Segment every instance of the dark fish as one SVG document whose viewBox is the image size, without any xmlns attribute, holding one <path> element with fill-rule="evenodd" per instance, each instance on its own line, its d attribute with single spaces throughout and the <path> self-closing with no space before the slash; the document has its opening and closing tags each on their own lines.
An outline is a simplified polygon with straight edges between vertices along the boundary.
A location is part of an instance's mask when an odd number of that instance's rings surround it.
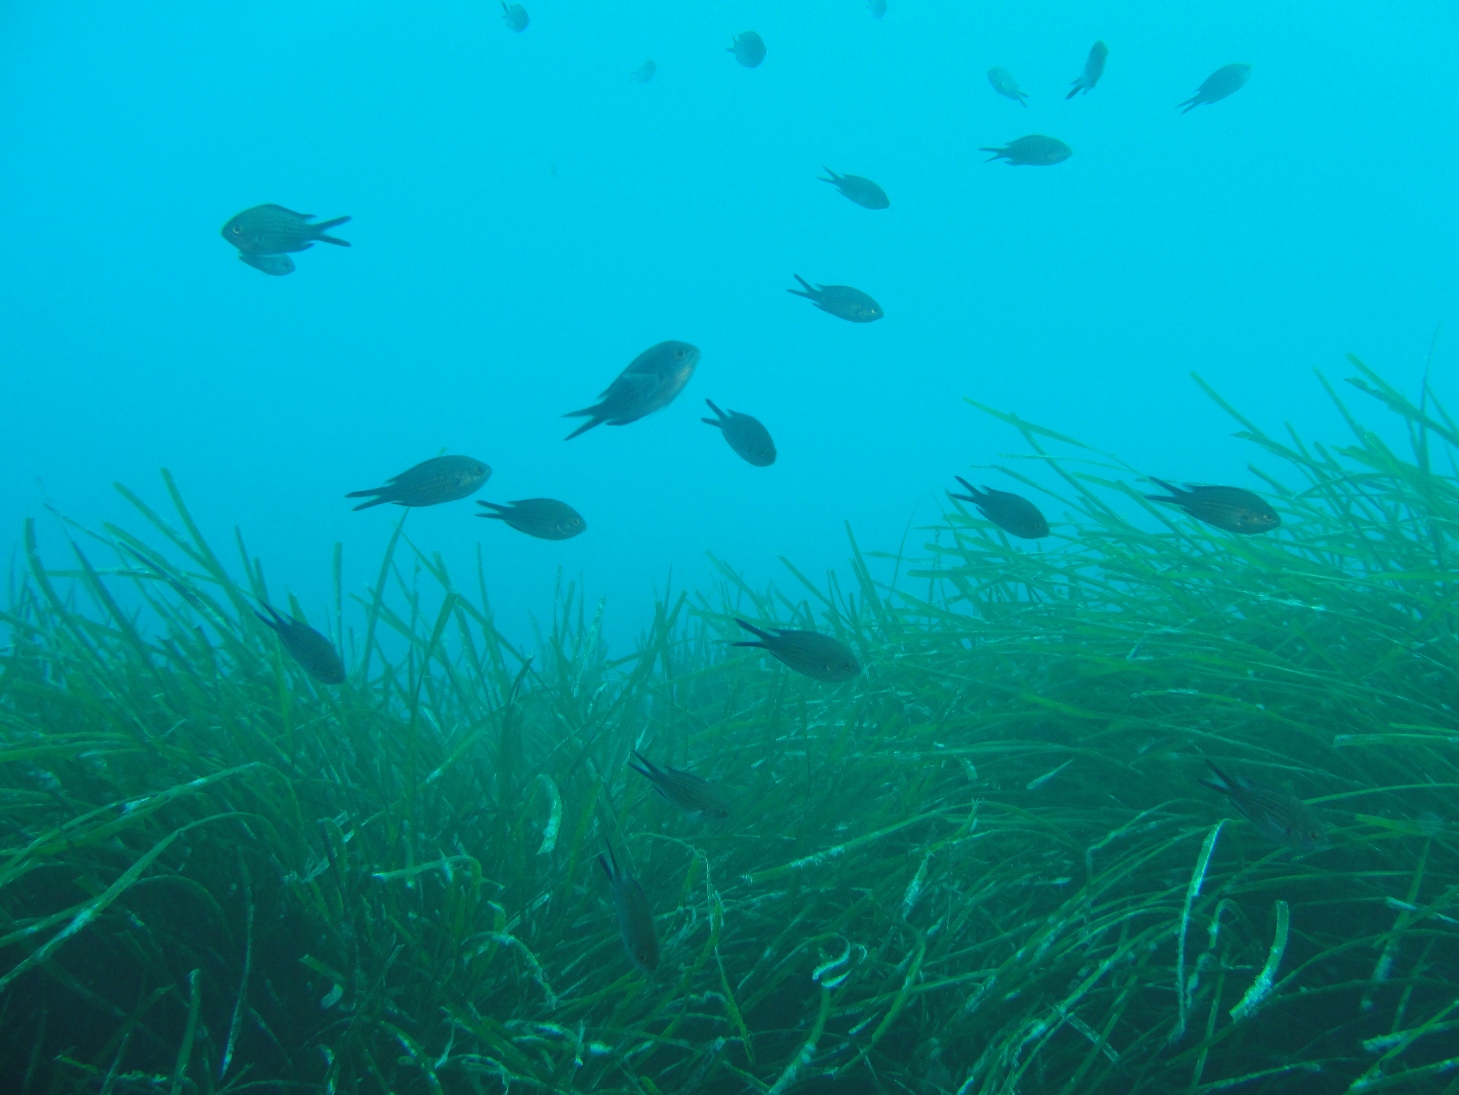
<svg viewBox="0 0 1459 1095">
<path fill-rule="evenodd" d="M 1002 148 L 984 147 L 979 150 L 995 153 L 987 163 L 1006 158 L 1010 166 L 1030 165 L 1035 166 L 1051 166 L 1067 160 L 1072 154 L 1072 149 L 1064 142 L 1055 138 L 1036 134 L 1018 138 Z"/>
<path fill-rule="evenodd" d="M 1202 784 L 1226 795 L 1239 812 L 1251 822 L 1261 834 L 1272 840 L 1290 845 L 1300 851 L 1309 851 L 1319 846 L 1325 838 L 1324 828 L 1309 807 L 1301 800 L 1290 794 L 1257 784 L 1244 777 L 1229 777 L 1211 762 L 1206 761 L 1215 778 L 1211 780 L 1200 780 Z"/>
<path fill-rule="evenodd" d="M 657 792 L 668 801 L 686 813 L 722 820 L 731 816 L 727 799 L 717 786 L 695 775 L 677 769 L 657 766 L 634 750 L 633 756 L 638 760 L 639 766 L 629 762 L 629 767 L 649 780 Z"/>
<path fill-rule="evenodd" d="M 773 635 L 737 618 L 738 625 L 758 636 L 759 641 L 735 642 L 733 646 L 762 648 L 794 671 L 821 681 L 840 682 L 848 680 L 860 674 L 862 667 L 849 648 L 834 638 L 813 631 L 777 629 Z"/>
<path fill-rule="evenodd" d="M 640 67 L 630 74 L 630 79 L 641 84 L 645 84 L 651 81 L 654 77 L 656 73 L 657 67 L 654 61 L 650 59 L 645 61 Z"/>
<path fill-rule="evenodd" d="M 519 4 L 508 4 L 503 0 L 502 5 L 504 21 L 512 31 L 519 33 L 526 30 L 530 21 L 525 8 Z"/>
<path fill-rule="evenodd" d="M 1104 42 L 1098 40 L 1091 48 L 1085 63 L 1083 73 L 1071 84 L 1071 90 L 1065 95 L 1067 100 L 1082 92 L 1086 94 L 1094 88 L 1103 74 L 1109 51 Z"/>
<path fill-rule="evenodd" d="M 702 418 L 703 423 L 718 427 L 732 449 L 747 462 L 758 467 L 767 467 L 775 462 L 777 454 L 773 441 L 768 431 L 759 420 L 751 416 L 732 411 L 727 414 L 719 409 L 711 400 L 706 399 L 707 404 L 718 418 Z"/>
<path fill-rule="evenodd" d="M 1012 535 L 1027 539 L 1037 539 L 1049 535 L 1050 530 L 1044 515 L 1032 502 L 1016 494 L 985 487 L 982 494 L 962 477 L 955 477 L 969 491 L 969 495 L 949 494 L 952 498 L 973 503 L 986 519 Z"/>
<path fill-rule="evenodd" d="M 351 246 L 349 242 L 327 235 L 327 230 L 352 220 L 348 215 L 312 225 L 314 215 L 298 213 L 275 204 L 265 204 L 247 210 L 231 218 L 222 229 L 223 238 L 245 253 L 255 255 L 268 255 L 302 251 L 311 248 L 316 240 L 346 247 Z"/>
<path fill-rule="evenodd" d="M 1189 485 L 1185 490 L 1151 476 L 1152 481 L 1168 492 L 1166 496 L 1146 495 L 1151 500 L 1177 505 L 1190 515 L 1203 522 L 1230 532 L 1246 535 L 1258 534 L 1277 528 L 1280 524 L 1280 517 L 1267 502 L 1254 493 L 1241 488 L 1222 486 Z"/>
<path fill-rule="evenodd" d="M 360 510 L 387 503 L 410 507 L 424 507 L 461 499 L 475 493 L 489 478 L 493 470 L 481 461 L 465 456 L 442 456 L 427 460 L 392 478 L 382 487 L 347 493 L 346 498 L 374 497 L 354 508 Z"/>
<path fill-rule="evenodd" d="M 747 68 L 756 68 L 764 61 L 767 52 L 766 47 L 760 35 L 753 31 L 746 31 L 736 37 L 728 51 L 733 53 L 738 63 Z"/>
<path fill-rule="evenodd" d="M 875 300 L 865 293 L 851 286 L 837 285 L 821 285 L 813 287 L 798 275 L 793 276 L 803 286 L 803 290 L 790 289 L 786 292 L 808 298 L 821 310 L 850 322 L 867 323 L 883 318 L 884 313 Z"/>
<path fill-rule="evenodd" d="M 1026 107 L 1027 94 L 1020 89 L 1015 79 L 1009 71 L 1000 67 L 996 67 L 989 70 L 987 74 L 989 82 L 995 91 L 1000 95 L 1015 101 Z"/>
<path fill-rule="evenodd" d="M 334 646 L 328 638 L 297 618 L 286 618 L 266 602 L 261 605 L 268 614 L 255 613 L 259 619 L 275 632 L 283 646 L 301 667 L 314 679 L 324 684 L 335 685 L 345 682 L 346 670 Z"/>
<path fill-rule="evenodd" d="M 622 425 L 636 421 L 672 402 L 690 379 L 700 357 L 700 351 L 692 344 L 670 340 L 653 346 L 639 355 L 599 397 L 600 402 L 592 407 L 568 413 L 565 417 L 588 417 L 589 421 L 568 435 L 567 440 L 576 437 L 599 424 Z"/>
<path fill-rule="evenodd" d="M 606 858 L 600 854 L 598 860 L 609 879 L 621 938 L 629 957 L 638 968 L 647 973 L 656 970 L 660 962 L 660 948 L 648 900 L 641 886 L 635 878 L 620 868 L 610 848 Z"/>
<path fill-rule="evenodd" d="M 558 500 L 546 498 L 533 498 L 510 502 L 507 506 L 479 500 L 478 505 L 493 511 L 476 514 L 480 517 L 501 520 L 514 529 L 534 537 L 547 540 L 563 540 L 575 537 L 586 530 L 585 520 L 572 507 Z"/>
<path fill-rule="evenodd" d="M 885 191 L 871 179 L 853 175 L 839 175 L 828 167 L 824 169 L 830 177 L 819 179 L 837 187 L 841 194 L 854 203 L 871 210 L 879 210 L 888 208 L 890 203 Z"/>
<path fill-rule="evenodd" d="M 887 8 L 887 0 L 869 0 L 868 5 L 873 18 L 880 19 L 885 15 Z"/>
<path fill-rule="evenodd" d="M 243 262 L 266 274 L 273 276 L 285 276 L 295 271 L 296 267 L 292 259 L 286 254 L 257 255 L 246 252 L 240 252 L 238 257 Z"/>
<path fill-rule="evenodd" d="M 1251 73 L 1251 64 L 1235 63 L 1220 67 L 1203 82 L 1192 97 L 1179 105 L 1183 114 L 1198 106 L 1215 103 L 1228 97 L 1245 86 Z"/>
</svg>

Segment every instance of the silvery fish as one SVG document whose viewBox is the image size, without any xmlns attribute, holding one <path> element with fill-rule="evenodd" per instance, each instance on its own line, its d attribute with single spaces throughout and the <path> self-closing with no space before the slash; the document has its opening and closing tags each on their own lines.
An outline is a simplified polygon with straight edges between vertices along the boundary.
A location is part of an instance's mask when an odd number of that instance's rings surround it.
<svg viewBox="0 0 1459 1095">
<path fill-rule="evenodd" d="M 260 255 L 241 251 L 238 256 L 241 261 L 266 274 L 273 276 L 285 276 L 295 271 L 296 267 L 292 259 L 286 254 L 276 254 Z"/>
<path fill-rule="evenodd" d="M 1250 77 L 1252 65 L 1236 62 L 1219 68 L 1204 81 L 1192 97 L 1179 105 L 1183 114 L 1198 106 L 1211 104 L 1222 100 L 1244 87 Z"/>
<path fill-rule="evenodd" d="M 702 422 L 719 428 L 730 447 L 747 462 L 759 468 L 773 464 L 777 457 L 776 448 L 768 431 L 759 420 L 749 415 L 733 411 L 726 414 L 710 400 L 706 399 L 707 404 L 717 417 L 701 419 Z"/>
<path fill-rule="evenodd" d="M 565 540 L 581 534 L 586 528 L 585 522 L 579 513 L 566 503 L 550 498 L 534 498 L 510 502 L 507 506 L 479 500 L 478 505 L 493 512 L 477 513 L 477 517 L 499 519 L 516 530 L 537 538 L 549 540 Z"/>
<path fill-rule="evenodd" d="M 259 619 L 275 632 L 283 646 L 294 659 L 310 676 L 324 684 L 335 685 L 345 682 L 346 670 L 334 646 L 328 638 L 297 618 L 286 618 L 265 601 L 262 606 L 266 613 L 255 613 Z"/>
<path fill-rule="evenodd" d="M 1071 84 L 1071 90 L 1065 95 L 1067 100 L 1082 92 L 1086 94 L 1095 87 L 1103 73 L 1109 52 L 1104 42 L 1098 41 L 1091 47 L 1082 74 Z"/>
<path fill-rule="evenodd" d="M 882 187 L 870 179 L 853 175 L 839 175 L 830 168 L 825 167 L 828 177 L 819 179 L 837 187 L 841 194 L 854 203 L 871 210 L 880 210 L 889 208 L 889 199 Z"/>
<path fill-rule="evenodd" d="M 481 461 L 465 456 L 441 456 L 424 461 L 399 474 L 380 487 L 347 493 L 346 498 L 371 497 L 367 501 L 353 508 L 360 510 L 387 503 L 410 507 L 423 507 L 462 499 L 474 493 L 491 477 L 492 469 Z"/>
<path fill-rule="evenodd" d="M 600 854 L 598 860 L 610 882 L 621 939 L 630 958 L 637 967 L 647 973 L 656 970 L 660 962 L 660 948 L 648 900 L 641 886 L 635 878 L 620 868 L 610 848 L 606 858 Z"/>
<path fill-rule="evenodd" d="M 737 35 L 728 51 L 733 53 L 738 63 L 747 68 L 754 68 L 759 66 L 765 59 L 767 52 L 766 47 L 760 35 L 753 31 L 747 31 Z"/>
<path fill-rule="evenodd" d="M 1235 807 L 1265 836 L 1272 840 L 1290 845 L 1300 851 L 1310 851 L 1321 845 L 1325 836 L 1323 827 L 1309 807 L 1301 800 L 1290 794 L 1257 784 L 1243 777 L 1230 777 L 1209 761 L 1205 761 L 1215 777 L 1210 780 L 1200 780 L 1202 784 L 1227 796 Z"/>
<path fill-rule="evenodd" d="M 692 375 L 701 353 L 692 344 L 670 340 L 653 346 L 635 358 L 609 387 L 600 394 L 600 402 L 594 406 L 569 413 L 566 417 L 588 417 L 589 421 L 568 435 L 569 441 L 603 422 L 613 425 L 628 424 L 668 405 L 681 391 Z"/>
<path fill-rule="evenodd" d="M 1049 535 L 1050 530 L 1044 515 L 1032 502 L 1016 494 L 985 487 L 982 494 L 964 479 L 955 477 L 969 491 L 968 495 L 949 494 L 951 498 L 970 502 L 975 505 L 986 519 L 1012 535 L 1027 539 L 1037 539 Z"/>
<path fill-rule="evenodd" d="M 327 230 L 352 220 L 348 215 L 316 224 L 308 223 L 314 219 L 314 214 L 298 213 L 275 204 L 265 204 L 246 210 L 230 219 L 222 229 L 223 238 L 243 252 L 254 255 L 268 255 L 302 251 L 311 248 L 316 241 L 347 247 L 351 246 L 349 242 L 327 235 Z"/>
<path fill-rule="evenodd" d="M 862 667 L 850 649 L 834 638 L 814 631 L 777 629 L 774 635 L 740 619 L 736 619 L 737 624 L 759 637 L 757 641 L 734 642 L 733 646 L 762 648 L 791 669 L 814 679 L 834 683 L 849 680 L 861 673 Z"/>
<path fill-rule="evenodd" d="M 1004 159 L 1012 166 L 1051 166 L 1067 160 L 1072 154 L 1072 150 L 1064 141 L 1043 135 L 1035 134 L 1019 138 L 1002 147 L 984 147 L 979 150 L 995 153 L 988 162 Z"/>
<path fill-rule="evenodd" d="M 511 30 L 518 33 L 525 31 L 529 25 L 530 20 L 524 7 L 519 4 L 508 4 L 503 0 L 502 4 L 503 14 L 502 18 Z"/>
<path fill-rule="evenodd" d="M 686 813 L 722 820 L 730 816 L 728 800 L 717 786 L 691 773 L 672 768 L 657 766 L 635 750 L 633 755 L 639 763 L 629 762 L 629 767 L 649 780 L 657 792 L 668 801 Z"/>
<path fill-rule="evenodd" d="M 1280 527 L 1280 517 L 1267 502 L 1251 491 L 1233 487 L 1192 485 L 1184 490 L 1151 476 L 1152 481 L 1168 492 L 1166 496 L 1146 495 L 1150 500 L 1177 505 L 1196 519 L 1227 531 L 1244 535 L 1258 534 Z"/>
<path fill-rule="evenodd" d="M 786 292 L 810 299 L 817 308 L 844 320 L 857 323 L 869 323 L 883 318 L 884 314 L 879 304 L 867 294 L 856 288 L 844 285 L 823 285 L 813 286 L 798 275 L 793 275 L 804 289 L 790 289 Z"/>
<path fill-rule="evenodd" d="M 987 76 L 992 87 L 999 95 L 1018 102 L 1026 107 L 1027 94 L 1020 89 L 1015 79 L 1009 71 L 999 66 L 988 70 Z"/>
</svg>

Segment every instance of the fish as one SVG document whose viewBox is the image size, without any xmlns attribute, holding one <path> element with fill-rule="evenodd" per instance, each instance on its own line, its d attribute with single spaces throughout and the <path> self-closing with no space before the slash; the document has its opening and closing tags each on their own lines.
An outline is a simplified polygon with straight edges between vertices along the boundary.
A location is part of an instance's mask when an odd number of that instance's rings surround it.
<svg viewBox="0 0 1459 1095">
<path fill-rule="evenodd" d="M 1300 851 L 1310 851 L 1321 845 L 1325 837 L 1324 828 L 1313 812 L 1303 801 L 1288 793 L 1257 784 L 1243 776 L 1230 777 L 1207 759 L 1206 763 L 1215 778 L 1198 782 L 1227 796 L 1238 811 L 1252 823 L 1261 834 L 1276 842 L 1287 844 Z"/>
<path fill-rule="evenodd" d="M 624 946 L 632 962 L 645 973 L 652 973 L 660 965 L 660 947 L 649 902 L 639 882 L 630 874 L 620 868 L 610 847 L 606 857 L 600 853 L 598 860 L 610 882 L 617 921 Z"/>
<path fill-rule="evenodd" d="M 465 456 L 447 456 L 434 457 L 410 468 L 389 480 L 385 486 L 347 493 L 346 498 L 371 498 L 355 507 L 356 511 L 387 503 L 410 507 L 424 507 L 462 499 L 474 493 L 491 477 L 492 469 L 481 461 Z"/>
<path fill-rule="evenodd" d="M 824 169 L 829 177 L 819 179 L 837 187 L 841 194 L 854 203 L 870 210 L 880 210 L 889 208 L 890 202 L 884 190 L 872 180 L 854 175 L 840 175 L 826 166 Z"/>
<path fill-rule="evenodd" d="M 657 69 L 656 63 L 650 59 L 645 62 L 630 74 L 630 79 L 641 84 L 645 84 L 651 81 L 655 76 Z"/>
<path fill-rule="evenodd" d="M 735 37 L 728 51 L 733 53 L 738 63 L 747 68 L 756 68 L 764 61 L 767 51 L 763 40 L 759 34 L 753 31 L 746 31 Z"/>
<path fill-rule="evenodd" d="M 346 670 L 334 646 L 328 638 L 298 618 L 286 618 L 266 602 L 260 602 L 266 613 L 256 612 L 256 616 L 276 634 L 285 649 L 308 675 L 323 684 L 334 685 L 343 683 L 346 678 Z"/>
<path fill-rule="evenodd" d="M 1200 86 L 1191 98 L 1178 105 L 1182 113 L 1187 113 L 1197 106 L 1212 104 L 1228 97 L 1245 86 L 1250 77 L 1252 65 L 1243 63 L 1236 63 L 1223 66 L 1211 74 Z"/>
<path fill-rule="evenodd" d="M 988 79 L 995 92 L 1004 97 L 1018 102 L 1026 108 L 1029 96 L 1019 88 L 1015 79 L 1009 71 L 1000 67 L 989 69 L 987 75 Z"/>
<path fill-rule="evenodd" d="M 629 762 L 628 766 L 649 780 L 653 787 L 661 796 L 687 814 L 722 820 L 730 816 L 728 801 L 719 787 L 691 773 L 672 768 L 657 766 L 635 750 L 632 755 L 640 764 Z"/>
<path fill-rule="evenodd" d="M 1183 489 L 1151 476 L 1151 480 L 1167 492 L 1167 496 L 1145 495 L 1150 500 L 1177 505 L 1191 516 L 1203 522 L 1230 532 L 1246 535 L 1265 533 L 1280 526 L 1280 517 L 1267 502 L 1255 493 L 1237 487 L 1203 485 L 1190 485 Z"/>
<path fill-rule="evenodd" d="M 817 680 L 836 683 L 852 679 L 862 672 L 862 667 L 850 649 L 834 638 L 814 631 L 777 629 L 773 635 L 741 619 L 735 622 L 758 637 L 756 641 L 734 642 L 732 646 L 763 648 L 792 670 Z"/>
<path fill-rule="evenodd" d="M 477 504 L 491 512 L 477 513 L 478 517 L 501 520 L 511 527 L 530 536 L 547 540 L 563 540 L 575 537 L 586 530 L 586 523 L 579 513 L 566 503 L 551 498 L 532 498 L 510 502 L 507 506 L 480 500 Z"/>
<path fill-rule="evenodd" d="M 868 0 L 868 6 L 873 18 L 880 19 L 884 17 L 887 9 L 887 0 Z"/>
<path fill-rule="evenodd" d="M 565 417 L 588 417 L 589 421 L 568 435 L 568 441 L 604 422 L 613 425 L 624 425 L 638 420 L 668 405 L 681 391 L 692 375 L 700 357 L 699 348 L 685 342 L 669 340 L 658 344 L 638 355 L 600 396 L 597 405 L 568 413 Z"/>
<path fill-rule="evenodd" d="M 1097 41 L 1091 48 L 1086 60 L 1082 74 L 1072 82 L 1071 89 L 1066 95 L 1067 100 L 1082 92 L 1086 94 L 1094 88 L 1102 76 L 1109 52 L 1104 41 Z"/>
<path fill-rule="evenodd" d="M 850 322 L 859 323 L 869 323 L 883 318 L 883 310 L 877 302 L 867 294 L 851 286 L 839 285 L 819 285 L 814 287 L 798 275 L 793 275 L 804 290 L 788 289 L 789 293 L 806 297 L 821 310 Z"/>
<path fill-rule="evenodd" d="M 963 478 L 954 477 L 969 491 L 969 495 L 950 494 L 951 498 L 973 503 L 985 518 L 1011 535 L 1026 539 L 1038 539 L 1049 535 L 1050 530 L 1046 519 L 1034 503 L 1019 495 L 985 487 L 982 494 Z"/>
<path fill-rule="evenodd" d="M 263 255 L 240 252 L 238 256 L 241 261 L 270 276 L 284 276 L 294 272 L 296 267 L 292 259 L 286 254 L 275 254 Z"/>
<path fill-rule="evenodd" d="M 749 415 L 733 411 L 727 414 L 706 398 L 706 403 L 717 417 L 700 419 L 705 423 L 719 428 L 730 447 L 747 462 L 754 466 L 765 467 L 774 463 L 777 457 L 776 448 L 768 431 L 759 420 Z"/>
<path fill-rule="evenodd" d="M 316 215 L 295 212 L 275 204 L 265 204 L 248 209 L 232 217 L 222 228 L 223 238 L 243 252 L 252 255 L 273 255 L 308 250 L 317 241 L 344 247 L 352 246 L 349 242 L 326 234 L 328 230 L 350 221 L 351 217 L 343 216 L 316 224 L 309 223 Z"/>
<path fill-rule="evenodd" d="M 995 153 L 988 162 L 993 162 L 999 159 L 1006 159 L 1010 166 L 1051 166 L 1069 159 L 1073 150 L 1064 142 L 1056 138 L 1034 134 L 1013 140 L 1004 147 L 984 147 L 979 150 Z"/>
<path fill-rule="evenodd" d="M 528 28 L 530 21 L 528 14 L 522 5 L 513 3 L 509 4 L 503 0 L 501 5 L 503 10 L 503 20 L 513 32 L 521 33 Z"/>
</svg>

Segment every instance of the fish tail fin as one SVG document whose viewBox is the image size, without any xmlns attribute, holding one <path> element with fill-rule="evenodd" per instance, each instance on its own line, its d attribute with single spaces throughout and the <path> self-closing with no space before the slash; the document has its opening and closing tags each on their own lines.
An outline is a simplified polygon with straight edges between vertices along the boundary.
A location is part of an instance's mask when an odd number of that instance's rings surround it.
<svg viewBox="0 0 1459 1095">
<path fill-rule="evenodd" d="M 955 476 L 958 482 L 969 492 L 969 496 L 964 496 L 952 495 L 950 497 L 959 498 L 977 503 L 984 497 L 979 493 L 978 489 L 974 487 L 966 480 L 959 476 Z"/>
<path fill-rule="evenodd" d="M 1006 149 L 990 147 L 982 147 L 977 150 L 993 153 L 989 160 L 984 162 L 993 162 L 1004 157 L 1006 153 Z"/>
<path fill-rule="evenodd" d="M 718 418 L 713 419 L 705 418 L 700 421 L 717 427 L 721 425 L 723 421 L 726 417 L 723 411 L 714 404 L 712 400 L 706 398 L 705 402 Z"/>
<path fill-rule="evenodd" d="M 596 858 L 611 883 L 617 881 L 616 860 L 612 859 L 612 853 L 610 848 L 606 857 L 601 852 Z"/>
<path fill-rule="evenodd" d="M 1087 90 L 1084 85 L 1084 80 L 1081 76 L 1073 82 L 1069 91 L 1065 97 L 1067 101 L 1079 94 L 1081 90 Z"/>
<path fill-rule="evenodd" d="M 281 614 L 269 603 L 261 601 L 261 606 L 269 615 L 256 611 L 255 615 L 275 632 L 279 632 L 287 626 Z"/>
<path fill-rule="evenodd" d="M 756 636 L 759 641 L 732 642 L 731 646 L 741 646 L 756 647 L 764 645 L 763 641 L 772 638 L 769 633 L 737 617 L 735 622 Z"/>
<path fill-rule="evenodd" d="M 830 183 L 834 185 L 840 182 L 836 172 L 828 167 L 822 166 L 828 177 L 818 177 L 820 181 Z"/>
<path fill-rule="evenodd" d="M 1147 499 L 1151 500 L 1181 504 L 1183 494 L 1187 493 L 1167 482 L 1154 477 L 1147 477 L 1168 493 L 1164 496 L 1146 495 Z"/>
<path fill-rule="evenodd" d="M 478 517 L 494 519 L 504 519 L 504 515 L 508 512 L 508 507 L 485 501 L 478 500 L 477 505 L 486 508 L 492 512 L 482 512 L 477 514 Z"/>
<path fill-rule="evenodd" d="M 349 216 L 343 216 L 326 221 L 314 226 L 316 233 L 316 239 L 339 246 L 348 247 L 353 246 L 350 242 L 325 234 L 330 229 L 348 222 L 353 218 Z"/>
<path fill-rule="evenodd" d="M 346 498 L 369 498 L 369 500 L 354 507 L 355 512 L 385 503 L 388 499 L 385 496 L 384 488 L 375 488 L 361 491 L 350 492 L 345 495 Z"/>
<path fill-rule="evenodd" d="M 1231 795 L 1237 786 L 1235 781 L 1210 761 L 1206 759 L 1205 763 L 1215 777 L 1214 779 L 1202 779 L 1198 781 L 1203 785 L 1227 795 Z"/>
<path fill-rule="evenodd" d="M 588 417 L 589 421 L 580 426 L 566 437 L 565 440 L 570 440 L 584 433 L 605 421 L 606 417 L 601 414 L 601 405 L 571 412 L 562 417 Z"/>
<path fill-rule="evenodd" d="M 1021 106 L 1027 109 L 1027 99 L 1030 97 L 1025 93 L 1020 93 L 1018 97 Z"/>
<path fill-rule="evenodd" d="M 1198 105 L 1200 105 L 1198 96 L 1193 96 L 1189 99 L 1177 105 L 1182 114 L 1188 113 Z"/>
<path fill-rule="evenodd" d="M 793 295 L 799 295 L 814 300 L 815 294 L 811 286 L 806 280 L 796 274 L 792 276 L 798 281 L 805 291 L 793 289 L 786 290 Z"/>
<path fill-rule="evenodd" d="M 636 750 L 632 750 L 632 757 L 637 759 L 642 766 L 635 765 L 631 759 L 628 763 L 628 767 L 653 781 L 656 770 L 655 765 Z"/>
</svg>

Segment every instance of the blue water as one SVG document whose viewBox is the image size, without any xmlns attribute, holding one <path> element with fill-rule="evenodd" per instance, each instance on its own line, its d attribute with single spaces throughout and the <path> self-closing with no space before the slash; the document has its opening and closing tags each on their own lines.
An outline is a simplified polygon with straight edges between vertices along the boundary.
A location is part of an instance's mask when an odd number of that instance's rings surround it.
<svg viewBox="0 0 1459 1095">
<path fill-rule="evenodd" d="M 1436 324 L 1454 318 L 1456 9 L 1436 2 L 971 3 L 895 0 L 879 22 L 860 0 L 722 3 L 532 1 L 530 29 L 511 34 L 494 3 L 10 3 L 0 8 L 0 313 L 7 412 L 0 435 L 0 544 L 35 515 L 50 546 L 65 533 L 46 505 L 87 526 L 129 518 L 116 479 L 161 502 L 158 468 L 171 468 L 206 532 L 223 542 L 238 525 L 271 579 L 322 620 L 334 542 L 344 542 L 347 588 L 370 581 L 398 509 L 353 513 L 343 497 L 442 451 L 475 455 L 496 468 L 480 498 L 562 497 L 587 517 L 586 536 L 548 544 L 474 518 L 466 501 L 410 514 L 408 535 L 465 575 L 480 544 L 492 597 L 510 636 L 547 611 L 559 571 L 609 603 L 612 634 L 631 635 L 665 584 L 703 586 L 712 551 L 758 581 L 781 574 L 780 555 L 813 575 L 844 564 L 846 521 L 866 547 L 895 550 L 909 527 L 934 517 L 954 474 L 1010 485 L 975 469 L 1023 446 L 962 397 L 1013 410 L 1168 478 L 1258 486 L 1227 420 L 1188 379 L 1194 369 L 1265 426 L 1332 436 L 1334 419 L 1310 373 L 1353 351 L 1413 392 Z M 669 337 L 698 344 L 704 359 L 678 402 L 649 419 L 564 442 L 573 420 L 640 350 Z M 353 248 L 315 247 L 288 278 L 269 278 L 241 264 L 218 230 L 236 211 L 265 201 L 352 222 L 339 230 Z M 705 398 L 763 419 L 782 454 L 773 469 L 746 466 L 700 418 Z M 867 290 L 887 311 L 877 324 L 848 325 L 785 293 L 794 275 Z M 1057 135 L 1076 150 L 1062 166 L 1009 169 L 976 150 L 1028 133 Z M 1175 109 L 1214 68 L 1238 60 L 1255 66 L 1249 85 L 1227 101 L 1181 116 Z M 893 207 L 869 213 L 815 179 L 823 165 L 877 179 Z M 1091 95 L 1062 98 L 1096 38 L 1110 44 L 1108 70 Z M 769 46 L 761 69 L 741 69 L 725 47 L 753 27 Z M 1006 66 L 1033 97 L 1027 110 L 994 95 L 983 74 Z M 1453 356 L 1440 339 L 1434 381 L 1444 393 Z M 647 86 L 627 79 L 649 57 L 659 72 Z"/>
</svg>

